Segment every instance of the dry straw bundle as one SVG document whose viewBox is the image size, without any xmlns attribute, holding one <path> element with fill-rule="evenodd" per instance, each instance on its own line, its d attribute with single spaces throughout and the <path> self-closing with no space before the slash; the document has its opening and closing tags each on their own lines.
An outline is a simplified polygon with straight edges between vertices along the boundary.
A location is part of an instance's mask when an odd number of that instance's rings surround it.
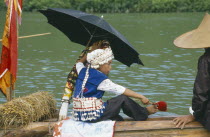
<svg viewBox="0 0 210 137">
<path fill-rule="evenodd" d="M 43 92 L 37 92 L 27 96 L 14 99 L 11 101 L 4 104 L 0 105 L 0 127 L 6 127 L 4 128 L 10 127 L 14 127 L 23 126 L 29 124 L 30 122 L 43 120 L 46 119 L 55 117 L 56 113 L 56 102 L 52 95 L 47 92 L 41 91 Z"/>
</svg>

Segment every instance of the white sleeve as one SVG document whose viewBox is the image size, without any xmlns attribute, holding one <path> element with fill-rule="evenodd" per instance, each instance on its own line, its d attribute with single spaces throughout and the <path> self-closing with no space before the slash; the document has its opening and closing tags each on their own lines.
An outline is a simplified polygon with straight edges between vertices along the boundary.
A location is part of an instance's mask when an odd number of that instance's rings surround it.
<svg viewBox="0 0 210 137">
<path fill-rule="evenodd" d="M 105 79 L 105 80 L 101 82 L 97 88 L 99 90 L 105 91 L 108 92 L 114 93 L 118 95 L 123 94 L 126 88 L 120 85 L 114 83 L 110 80 L 109 79 Z"/>
<path fill-rule="evenodd" d="M 193 112 L 192 107 L 189 107 L 189 111 L 192 116 L 194 112 L 194 110 Z"/>
<path fill-rule="evenodd" d="M 81 69 L 85 67 L 83 63 L 82 62 L 78 62 L 77 64 L 76 62 L 76 68 L 78 75 L 80 73 Z"/>
</svg>

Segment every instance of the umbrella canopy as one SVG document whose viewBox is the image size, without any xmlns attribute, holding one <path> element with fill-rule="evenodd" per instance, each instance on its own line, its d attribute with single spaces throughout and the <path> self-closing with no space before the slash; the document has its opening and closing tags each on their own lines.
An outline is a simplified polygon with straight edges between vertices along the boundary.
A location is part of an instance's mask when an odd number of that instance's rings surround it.
<svg viewBox="0 0 210 137">
<path fill-rule="evenodd" d="M 101 17 L 100 17 L 80 11 L 69 9 L 49 8 L 51 9 L 44 10 L 40 10 L 40 12 L 46 16 L 48 20 L 48 23 L 52 25 L 58 29 L 62 32 L 73 42 L 78 43 L 85 46 L 88 46 L 95 42 L 99 40 L 108 40 L 110 43 L 111 48 L 112 48 L 115 59 L 119 61 L 128 66 L 129 66 L 133 63 L 141 64 L 143 65 L 142 61 L 139 58 L 139 54 L 132 46 L 125 37 L 121 34 L 114 28 Z"/>
</svg>

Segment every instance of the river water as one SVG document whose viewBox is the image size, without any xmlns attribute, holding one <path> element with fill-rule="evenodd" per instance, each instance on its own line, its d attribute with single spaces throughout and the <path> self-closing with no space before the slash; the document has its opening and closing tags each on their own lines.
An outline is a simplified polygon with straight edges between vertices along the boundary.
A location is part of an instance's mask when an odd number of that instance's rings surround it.
<svg viewBox="0 0 210 137">
<path fill-rule="evenodd" d="M 176 37 L 186 32 L 196 28 L 200 23 L 205 13 L 136 13 L 134 14 L 104 14 L 104 19 L 108 22 L 126 37 L 136 50 L 140 53 L 140 57 L 145 66 L 134 64 L 130 67 L 128 67 L 115 60 L 113 61 L 112 70 L 109 76 L 111 80 L 126 87 L 144 95 L 154 102 L 159 101 L 166 101 L 168 104 L 168 112 L 159 112 L 155 114 L 156 116 L 179 115 L 188 114 L 188 107 L 191 106 L 192 90 L 195 77 L 198 57 L 203 53 L 203 49 L 182 49 L 174 46 L 173 41 Z M 53 94 L 58 102 L 57 105 L 59 109 L 60 105 L 60 101 L 63 94 L 66 78 L 77 58 L 84 47 L 78 44 L 72 43 L 65 35 L 55 28 L 47 23 L 47 19 L 40 13 L 31 13 L 23 12 L 22 24 L 20 27 L 19 36 L 21 36 L 51 32 L 50 35 L 20 39 L 19 44 L 18 71 L 15 92 L 14 96 L 17 97 L 33 93 L 39 91 L 48 91 Z M 1 11 L 0 16 L 2 20 L 0 20 L 0 31 L 2 35 L 4 25 L 5 13 Z M 0 92 L 0 103 L 6 102 L 4 96 Z M 104 101 L 116 95 L 109 94 L 105 94 Z"/>
</svg>

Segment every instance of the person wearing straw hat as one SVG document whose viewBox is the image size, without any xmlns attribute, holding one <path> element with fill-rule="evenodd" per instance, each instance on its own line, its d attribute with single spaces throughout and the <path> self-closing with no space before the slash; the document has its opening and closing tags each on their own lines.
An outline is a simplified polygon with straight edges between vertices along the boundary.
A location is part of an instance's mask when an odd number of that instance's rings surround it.
<svg viewBox="0 0 210 137">
<path fill-rule="evenodd" d="M 77 79 L 73 97 L 73 110 L 72 115 L 73 119 L 77 121 L 96 122 L 109 119 L 113 120 L 122 121 L 123 119 L 119 114 L 122 107 L 123 112 L 128 116 L 133 118 L 134 120 L 139 121 L 146 120 L 148 117 L 148 115 L 157 112 L 157 108 L 154 104 L 144 108 L 128 97 L 133 97 L 141 100 L 142 104 L 150 104 L 150 101 L 144 96 L 122 86 L 114 83 L 109 79 L 107 75 L 108 75 L 111 69 L 111 65 L 113 57 L 112 51 L 110 47 L 103 49 L 97 49 L 89 53 L 81 59 L 79 61 L 76 65 L 76 68 L 79 75 Z M 118 96 L 111 99 L 104 103 L 101 98 L 103 97 L 104 91 L 117 94 Z M 87 68 L 84 65 L 84 63 L 88 62 Z"/>
<path fill-rule="evenodd" d="M 174 124 L 178 127 L 184 128 L 185 124 L 186 124 L 195 120 L 200 122 L 204 127 L 205 128 L 210 131 L 210 16 L 207 12 L 201 23 L 197 29 L 193 30 L 182 35 L 175 39 L 174 43 L 177 47 L 184 48 L 204 48 L 205 50 L 204 54 L 198 59 L 197 75 L 196 76 L 194 84 L 193 93 L 192 103 L 192 107 L 189 108 L 190 114 L 185 116 L 178 117 L 173 120 Z"/>
</svg>

